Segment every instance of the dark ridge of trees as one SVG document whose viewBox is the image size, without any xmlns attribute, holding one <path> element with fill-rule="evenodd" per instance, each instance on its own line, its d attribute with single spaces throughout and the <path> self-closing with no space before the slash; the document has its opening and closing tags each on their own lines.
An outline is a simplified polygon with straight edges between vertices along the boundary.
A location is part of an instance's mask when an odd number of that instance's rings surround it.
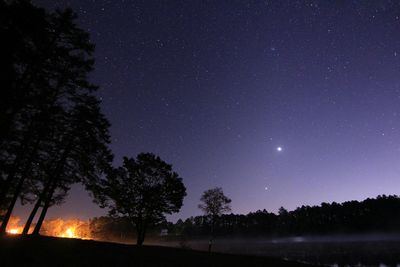
<svg viewBox="0 0 400 267">
<path fill-rule="evenodd" d="M 124 157 L 123 166 L 110 170 L 105 178 L 93 192 L 99 203 L 104 207 L 109 207 L 111 216 L 123 216 L 128 217 L 136 232 L 137 244 L 142 246 L 149 226 L 157 224 L 165 220 L 165 214 L 171 214 L 179 211 L 183 204 L 183 199 L 186 195 L 186 189 L 182 181 L 178 174 L 172 170 L 172 166 L 153 154 L 149 153 L 141 153 L 135 159 Z"/>
<path fill-rule="evenodd" d="M 395 195 L 387 196 L 383 195 L 373 199 L 369 198 L 363 201 L 348 201 L 340 204 L 335 202 L 329 204 L 325 202 L 318 206 L 302 206 L 292 211 L 288 211 L 283 208 L 280 209 L 278 214 L 272 213 L 265 210 L 261 210 L 244 215 L 240 214 L 225 214 L 218 216 L 214 226 L 214 235 L 221 237 L 230 237 L 234 236 L 249 237 L 263 237 L 309 235 L 352 234 L 375 233 L 400 233 L 400 197 Z M 153 238 L 164 238 L 168 239 L 181 238 L 209 238 L 212 225 L 211 216 L 195 216 L 185 220 L 179 219 L 175 224 L 164 220 L 156 224 L 149 225 L 149 236 Z M 112 241 L 126 241 L 137 237 L 132 231 L 132 225 L 128 217 L 98 217 L 90 221 L 91 236 L 96 239 Z M 168 237 L 160 237 L 161 229 L 168 229 Z"/>
<path fill-rule="evenodd" d="M 132 223 L 130 218 L 125 216 L 119 217 L 102 216 L 90 219 L 89 225 L 90 235 L 93 239 L 107 241 L 130 242 L 133 240 L 137 239 L 136 226 Z M 164 220 L 155 224 L 149 224 L 147 227 L 147 232 L 146 236 L 153 237 L 159 237 L 162 229 L 172 229 L 172 223 L 171 223 Z"/>
<path fill-rule="evenodd" d="M 132 224 L 128 217 L 113 217 L 103 216 L 101 217 L 96 217 L 91 219 L 89 223 L 90 235 L 94 239 L 106 241 L 124 241 L 136 238 L 136 236 L 132 230 Z"/>
<path fill-rule="evenodd" d="M 383 195 L 373 199 L 369 198 L 363 201 L 348 201 L 340 204 L 335 202 L 329 204 L 324 202 L 319 206 L 302 206 L 292 211 L 287 211 L 283 208 L 281 208 L 278 215 L 265 210 L 261 210 L 244 215 L 236 214 L 227 214 L 219 216 L 214 226 L 214 233 L 219 236 L 230 235 L 261 236 L 259 235 L 272 236 L 279 235 L 283 236 L 294 235 L 308 235 L 344 233 L 390 232 L 400 232 L 400 198 L 395 195 L 387 196 Z M 212 220 L 207 216 L 196 216 L 184 220 L 179 220 L 169 229 L 170 233 L 195 237 L 208 236 L 212 226 Z"/>
<path fill-rule="evenodd" d="M 5 232 L 10 217 L 18 198 L 24 203 L 35 203 L 24 230 L 25 235 L 37 212 L 41 209 L 40 216 L 33 233 L 38 234 L 49 207 L 62 202 L 72 184 L 78 182 L 82 183 L 90 190 L 105 170 L 109 168 L 113 156 L 108 148 L 109 138 L 109 123 L 100 110 L 100 103 L 93 94 L 98 88 L 88 81 L 88 74 L 92 71 L 94 62 L 93 54 L 94 46 L 89 40 L 89 35 L 75 24 L 76 16 L 70 9 L 48 13 L 43 9 L 35 7 L 27 0 L 0 1 L 0 29 L 4 47 L 2 51 L 1 70 L 8 75 L 1 75 L 2 89 L 0 93 L 0 208 L 2 212 L 0 234 Z"/>
</svg>

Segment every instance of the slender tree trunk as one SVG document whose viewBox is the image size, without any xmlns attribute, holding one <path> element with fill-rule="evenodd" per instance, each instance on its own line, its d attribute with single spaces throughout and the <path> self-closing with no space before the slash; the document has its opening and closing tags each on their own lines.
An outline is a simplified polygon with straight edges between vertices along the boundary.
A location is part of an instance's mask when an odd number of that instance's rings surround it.
<svg viewBox="0 0 400 267">
<path fill-rule="evenodd" d="M 208 248 L 208 252 L 211 252 L 212 247 L 214 239 L 214 232 L 215 220 L 216 220 L 215 216 L 212 216 L 211 231 L 211 236 L 209 242 Z"/>
<path fill-rule="evenodd" d="M 2 185 L 2 187 L 0 190 L 0 204 L 5 202 L 7 194 L 11 186 L 12 181 L 14 180 L 17 173 L 17 165 L 19 165 L 19 157 L 15 159 L 13 166 L 10 173 L 7 177 L 5 181 Z"/>
<path fill-rule="evenodd" d="M 4 234 L 6 231 L 7 226 L 13 210 L 20 194 L 21 193 L 24 182 L 29 171 L 31 169 L 32 161 L 35 155 L 41 140 L 39 137 L 34 144 L 32 149 L 29 153 L 29 154 L 25 168 L 23 169 L 21 173 L 21 177 L 14 191 L 12 199 L 8 206 L 7 211 L 4 217 L 3 216 L 2 224 L 0 227 L 0 235 Z M 15 168 L 13 171 L 12 176 L 7 178 L 7 179 L 11 185 L 11 180 L 15 178 L 16 173 L 16 166 L 14 166 Z M 3 191 L 0 193 L 4 193 L 4 195 L 0 196 L 0 201 L 2 201 L 1 196 L 5 199 L 6 193 L 7 195 L 8 188 Z"/>
<path fill-rule="evenodd" d="M 145 222 L 141 216 L 140 215 L 136 222 L 137 234 L 137 245 L 139 246 L 143 245 L 144 241 L 145 233 L 146 231 Z"/>
<path fill-rule="evenodd" d="M 40 235 L 40 233 L 39 233 L 45 217 L 46 215 L 55 190 L 57 185 L 57 178 L 53 183 L 46 197 L 41 213 L 37 223 L 32 233 L 32 235 Z"/>
<path fill-rule="evenodd" d="M 145 223 L 142 227 L 141 243 L 140 245 L 143 245 L 145 239 L 146 229 L 146 225 Z"/>
<path fill-rule="evenodd" d="M 20 193 L 22 189 L 23 184 L 26 179 L 26 176 L 31 168 L 32 162 L 35 156 L 39 146 L 41 140 L 39 137 L 34 144 L 32 149 L 28 153 L 28 157 L 26 161 L 26 165 L 24 169 L 21 174 L 21 177 L 17 186 L 14 192 L 12 200 L 9 204 L 5 217 L 2 224 L 6 223 L 5 227 L 3 232 L 3 224 L 0 228 L 0 234 L 4 233 L 13 209 Z M 20 154 L 15 160 L 11 173 L 8 176 L 6 180 L 3 188 L 1 188 L 0 195 L 0 203 L 5 201 L 7 193 L 11 185 L 12 180 L 14 180 L 17 173 L 18 166 L 20 163 Z M 24 144 L 23 150 L 26 146 Z M 30 138 L 28 139 L 27 143 Z M 7 217 L 8 214 L 8 219 Z"/>
<path fill-rule="evenodd" d="M 46 194 L 48 191 L 47 195 L 44 200 L 44 205 L 37 223 L 32 233 L 32 235 L 40 235 L 39 233 L 51 201 L 54 193 L 57 186 L 59 175 L 64 167 L 64 166 L 66 159 L 72 148 L 72 140 L 69 140 L 68 143 L 67 147 L 64 151 L 62 155 L 60 160 L 57 163 L 55 170 L 49 177 L 49 187 L 46 186 L 42 194 Z"/>
<path fill-rule="evenodd" d="M 25 176 L 24 176 L 22 177 L 21 177 L 18 184 L 16 188 L 12 199 L 7 209 L 7 211 L 4 217 L 3 218 L 2 223 L 0 227 L 0 235 L 1 235 L 5 234 L 7 226 L 9 221 L 14 207 L 18 199 L 20 193 L 22 189 L 23 183 L 24 185 Z"/>
<path fill-rule="evenodd" d="M 37 236 L 40 235 L 40 230 L 44 220 L 45 216 L 46 216 L 49 205 L 44 205 L 41 212 L 40 216 L 36 225 L 32 233 L 33 236 Z"/>
<path fill-rule="evenodd" d="M 40 207 L 42 202 L 42 197 L 39 197 L 35 204 L 35 205 L 32 211 L 31 212 L 29 217 L 26 223 L 25 224 L 24 228 L 22 232 L 22 235 L 27 235 L 29 232 L 30 227 L 36 214 Z"/>
<path fill-rule="evenodd" d="M 139 233 L 139 236 L 137 238 L 137 244 L 138 246 L 142 246 L 143 245 L 143 241 L 141 237 L 141 233 Z"/>
<path fill-rule="evenodd" d="M 21 163 L 21 158 L 23 158 L 26 152 L 28 145 L 31 141 L 32 136 L 31 138 L 30 132 L 32 128 L 32 122 L 28 127 L 28 129 L 23 138 L 23 140 L 21 146 L 18 151 L 10 172 L 5 181 L 0 189 L 0 204 L 4 202 L 6 198 L 8 192 L 11 186 L 12 182 L 17 174 L 19 168 Z M 35 153 L 37 149 L 40 142 L 40 137 L 34 145 L 33 150 L 31 150 L 28 154 L 29 156 L 27 161 L 26 162 L 30 163 L 33 159 Z"/>
<path fill-rule="evenodd" d="M 137 245 L 142 246 L 144 242 L 144 239 L 145 233 L 143 229 L 139 232 L 141 233 L 138 233 L 137 241 Z"/>
<path fill-rule="evenodd" d="M 2 188 L 0 190 L 0 204 L 5 202 L 6 200 L 6 196 L 11 186 L 11 181 L 14 180 L 15 174 L 12 174 L 8 176 L 7 177 L 3 184 L 2 183 Z"/>
<path fill-rule="evenodd" d="M 23 230 L 22 235 L 27 235 L 29 231 L 31 225 L 35 216 L 41 205 L 44 200 L 46 192 L 48 192 L 50 187 L 52 183 L 52 181 L 53 180 L 49 179 L 39 196 L 32 211 L 31 212 L 29 217 L 25 225 Z"/>
<path fill-rule="evenodd" d="M 136 244 L 140 246 L 143 244 L 143 243 L 141 239 L 142 233 L 142 229 L 141 222 L 140 222 L 136 224 L 137 232 L 137 240 Z"/>
</svg>

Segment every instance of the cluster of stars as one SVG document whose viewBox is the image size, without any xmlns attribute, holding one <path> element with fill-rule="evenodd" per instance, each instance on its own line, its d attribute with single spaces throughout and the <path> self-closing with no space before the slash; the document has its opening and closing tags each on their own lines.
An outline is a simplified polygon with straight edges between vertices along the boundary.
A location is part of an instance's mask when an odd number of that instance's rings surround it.
<svg viewBox="0 0 400 267">
<path fill-rule="evenodd" d="M 340 187 L 350 188 L 360 183 L 357 177 L 362 176 L 373 193 L 385 193 L 400 185 L 392 176 L 400 158 L 398 147 L 393 145 L 400 139 L 398 115 L 400 111 L 399 11 L 400 7 L 393 1 L 320 1 L 257 1 L 253 2 L 207 1 L 176 1 L 155 3 L 147 1 L 88 1 L 34 0 L 33 2 L 50 9 L 70 6 L 79 13 L 79 26 L 89 31 L 96 46 L 96 68 L 91 79 L 100 86 L 103 109 L 111 122 L 112 148 L 117 158 L 134 155 L 143 151 L 153 152 L 170 161 L 183 177 L 190 192 L 183 208 L 183 217 L 195 214 L 199 194 L 202 190 L 215 185 L 226 187 L 226 192 L 232 196 L 234 209 L 244 202 L 236 212 L 245 212 L 266 208 L 273 210 L 281 206 L 293 207 L 301 201 L 316 203 L 336 191 L 344 200 L 361 196 Z M 387 185 L 383 192 L 373 191 L 377 184 L 375 174 L 380 175 Z M 322 184 L 330 190 L 309 191 L 311 187 L 299 187 L 312 182 L 314 188 Z M 250 200 L 246 197 L 262 188 L 269 192 Z M 380 173 L 374 169 L 377 165 L 386 167 Z M 271 177 L 266 188 L 262 177 Z M 265 136 L 274 136 L 273 140 L 265 143 Z M 211 183 L 207 176 L 216 177 Z"/>
</svg>

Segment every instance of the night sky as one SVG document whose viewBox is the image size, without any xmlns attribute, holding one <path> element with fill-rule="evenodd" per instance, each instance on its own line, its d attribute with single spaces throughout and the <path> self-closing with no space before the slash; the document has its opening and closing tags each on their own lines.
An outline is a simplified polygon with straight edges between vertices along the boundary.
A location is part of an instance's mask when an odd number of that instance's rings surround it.
<svg viewBox="0 0 400 267">
<path fill-rule="evenodd" d="M 78 13 L 80 26 L 90 32 L 92 41 L 96 44 L 96 69 L 90 79 L 101 87 L 98 94 L 102 101 L 102 109 L 111 122 L 112 149 L 115 154 L 115 164 L 120 164 L 122 156 L 135 156 L 140 152 L 153 152 L 172 165 L 183 178 L 188 193 L 181 212 L 170 219 L 182 218 L 201 214 L 197 207 L 202 191 L 219 185 L 231 199 L 233 213 L 246 213 L 260 209 L 276 212 L 281 205 L 290 210 L 302 205 L 315 205 L 324 202 L 358 200 L 383 194 L 400 194 L 400 7 L 397 1 L 135 1 L 124 0 L 92 1 L 78 0 L 70 1 L 34 0 L 35 4 L 49 9 L 71 7 Z M 76 185 L 63 206 L 49 210 L 49 218 L 57 216 L 87 218 L 107 213 L 93 204 L 83 189 Z M 23 215 L 25 209 L 19 208 L 17 214 Z"/>
</svg>

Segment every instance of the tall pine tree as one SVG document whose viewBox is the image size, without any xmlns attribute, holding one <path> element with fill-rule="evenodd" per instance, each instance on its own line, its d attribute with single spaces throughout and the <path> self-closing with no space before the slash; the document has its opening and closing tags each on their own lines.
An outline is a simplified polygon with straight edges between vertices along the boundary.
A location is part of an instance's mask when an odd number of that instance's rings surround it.
<svg viewBox="0 0 400 267">
<path fill-rule="evenodd" d="M 1 91 L 0 166 L 0 207 L 6 211 L 2 219 L 0 233 L 4 233 L 14 207 L 18 198 L 30 201 L 36 200 L 35 210 L 37 206 L 44 206 L 40 217 L 44 217 L 49 206 L 53 203 L 59 202 L 66 193 L 71 183 L 84 182 L 88 187 L 109 164 L 111 160 L 111 153 L 107 147 L 109 140 L 108 130 L 109 124 L 100 111 L 99 102 L 93 94 L 98 88 L 88 81 L 88 74 L 92 71 L 94 62 L 93 54 L 94 46 L 89 40 L 89 35 L 75 24 L 76 17 L 70 9 L 49 13 L 42 9 L 34 7 L 29 1 L 18 0 L 7 3 L 2 1 L 0 5 L 0 30 L 6 37 L 6 60 L 1 62 L 1 68 L 11 75 L 4 81 L 5 89 Z"/>
</svg>

